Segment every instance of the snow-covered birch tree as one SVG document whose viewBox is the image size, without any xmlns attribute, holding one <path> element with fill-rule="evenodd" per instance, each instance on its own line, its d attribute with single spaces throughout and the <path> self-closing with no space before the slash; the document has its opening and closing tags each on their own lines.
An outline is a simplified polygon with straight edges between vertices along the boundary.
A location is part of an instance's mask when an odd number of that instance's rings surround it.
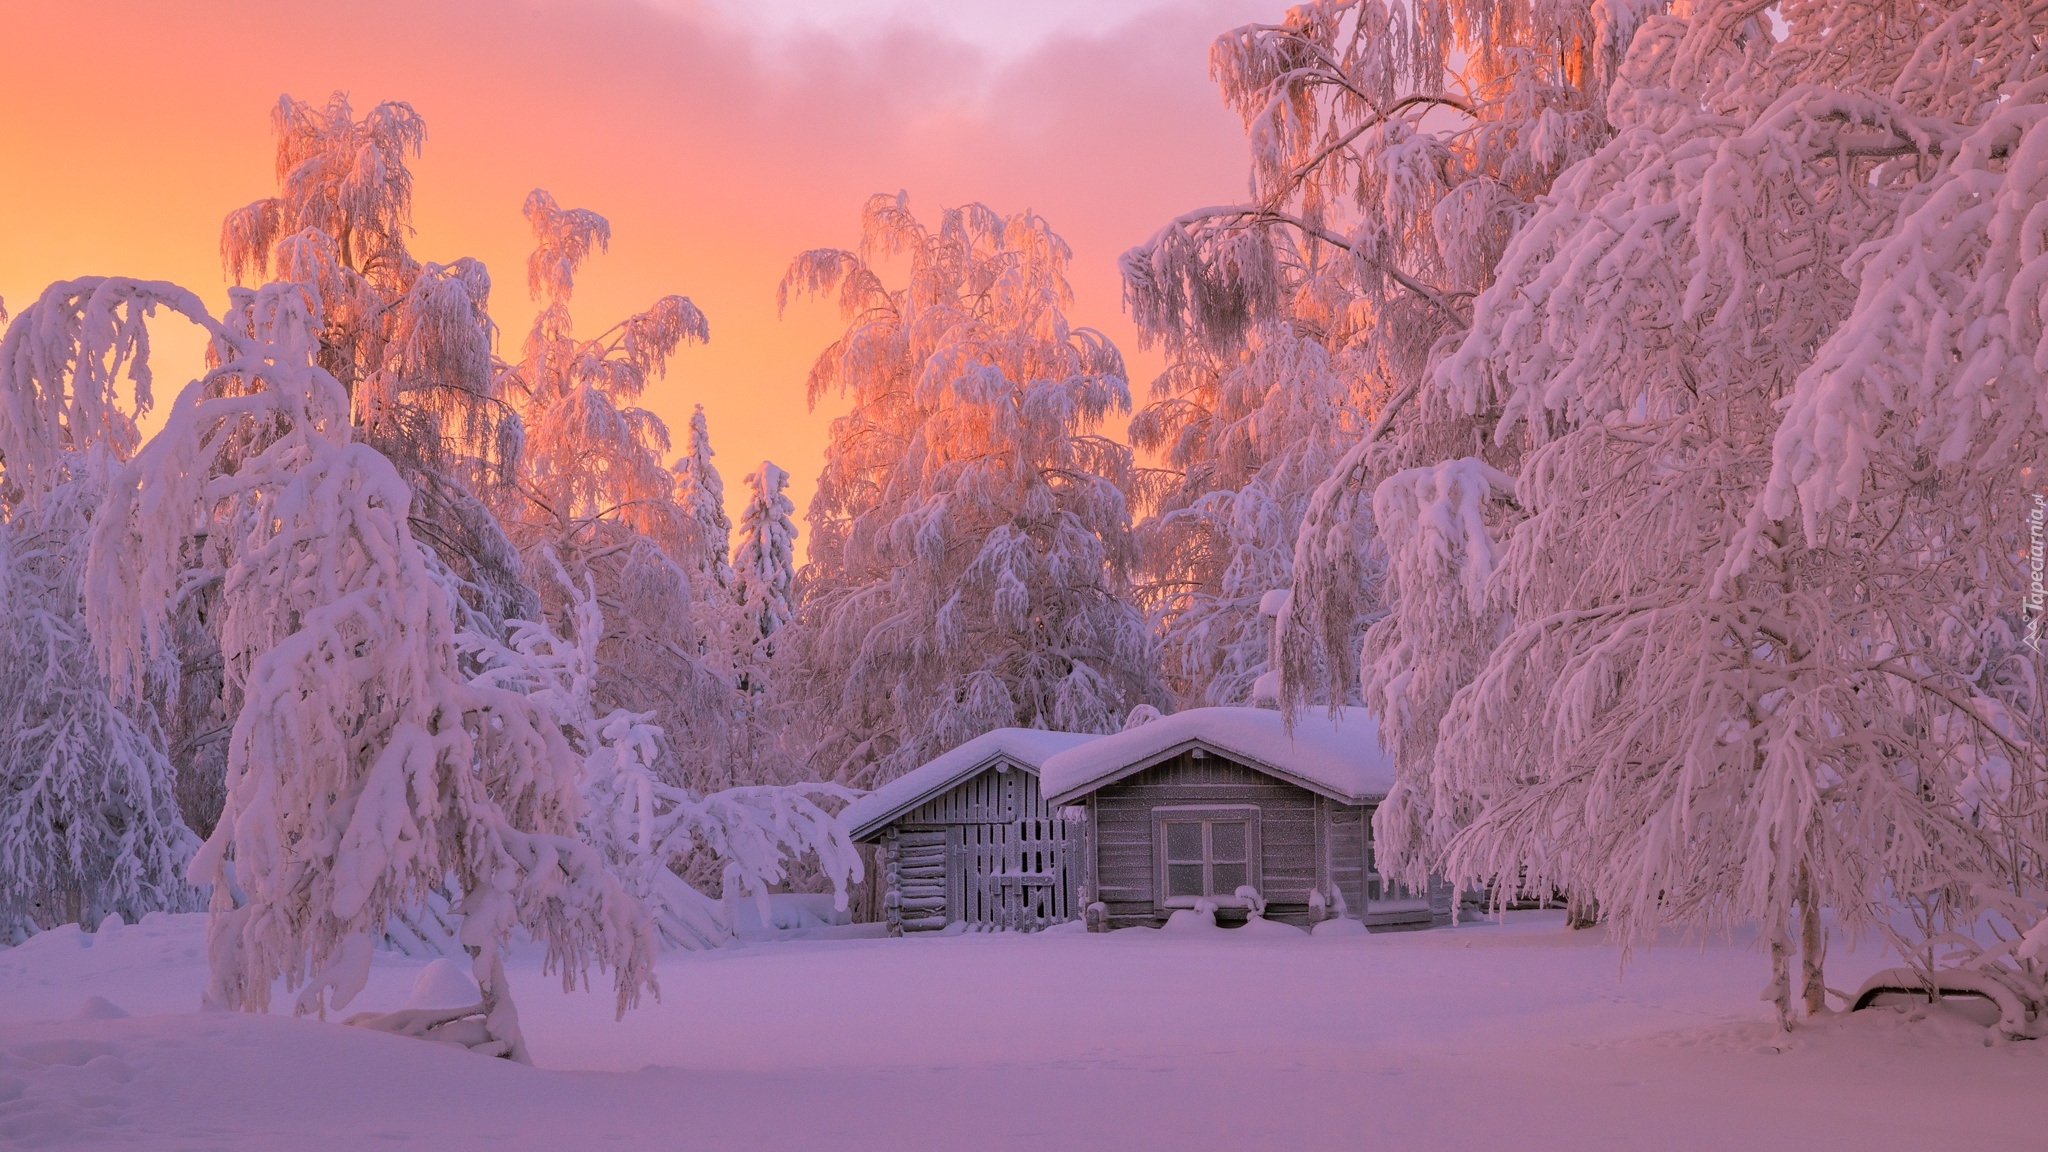
<svg viewBox="0 0 2048 1152">
<path fill-rule="evenodd" d="M 1607 139 L 1606 93 L 1634 28 L 1658 3 L 1461 4 L 1323 0 L 1291 7 L 1279 22 L 1241 26 L 1216 40 L 1209 63 L 1227 104 L 1244 118 L 1251 148 L 1251 196 L 1245 201 L 1186 212 L 1122 258 L 1127 307 L 1147 338 L 1232 362 L 1255 333 L 1275 322 L 1321 344 L 1347 381 L 1359 425 L 1411 403 L 1439 345 L 1467 328 L 1473 295 L 1487 287 L 1507 239 L 1559 173 Z M 1352 457 L 1302 514 L 1314 526 L 1289 569 L 1295 592 L 1280 620 L 1288 642 L 1283 689 L 1292 703 L 1346 699 L 1353 691 L 1359 629 L 1379 609 L 1381 559 L 1373 541 L 1369 478 L 1387 474 Z M 1443 426 L 1439 433 L 1449 445 L 1470 444 L 1474 430 Z"/>
<path fill-rule="evenodd" d="M 793 656 L 785 687 L 797 699 L 818 768 L 855 784 L 887 779 L 975 735 L 1003 725 L 1113 733 L 1132 706 L 1162 700 L 1146 623 L 1130 600 L 1129 449 L 1093 431 L 1107 415 L 1130 406 L 1121 356 L 1102 334 L 1067 323 L 1069 250 L 1040 217 L 1025 212 L 1005 217 L 977 204 L 945 211 L 934 229 L 917 222 L 901 196 L 882 195 L 866 204 L 861 250 L 813 250 L 796 258 L 779 295 L 835 295 L 850 326 L 813 366 L 811 401 L 844 395 L 852 409 L 835 420 L 819 490 L 811 505 L 808 562 L 799 577 L 797 622 L 785 632 Z M 874 264 L 900 258 L 910 270 L 902 288 L 887 288 Z"/>
<path fill-rule="evenodd" d="M 272 110 L 277 193 L 231 212 L 223 223 L 220 248 L 224 266 L 238 284 L 272 277 L 304 285 L 320 323 L 316 361 L 345 389 L 356 437 L 393 462 L 412 490 L 411 530 L 459 582 L 464 610 L 489 629 L 539 611 L 518 555 L 491 508 L 493 493 L 511 479 L 524 437 L 520 419 L 505 399 L 493 352 L 496 329 L 488 314 L 491 280 L 483 264 L 467 257 L 440 264 L 418 260 L 410 250 L 414 180 L 408 163 L 419 156 L 427 134 L 424 120 L 410 104 L 385 101 L 358 117 L 345 94 L 336 93 L 321 105 L 282 96 Z M 179 604 L 179 689 L 166 717 L 189 811 L 201 827 L 211 827 L 225 763 L 224 736 L 241 704 L 212 646 L 218 582 L 205 584 Z"/>
<path fill-rule="evenodd" d="M 1154 401 L 1134 417 L 1129 430 L 1134 447 L 1156 454 L 1159 465 L 1138 471 L 1136 487 L 1148 515 L 1133 530 L 1138 545 L 1140 588 L 1159 620 L 1164 675 L 1184 706 L 1246 704 L 1274 698 L 1278 672 L 1271 662 L 1275 600 L 1290 589 L 1295 537 L 1309 496 L 1362 428 L 1357 419 L 1363 400 L 1319 340 L 1286 323 L 1273 321 L 1248 333 L 1243 349 L 1218 355 L 1193 341 L 1183 342 L 1173 363 L 1152 386 Z"/>
<path fill-rule="evenodd" d="M 562 208 L 545 190 L 534 190 L 524 205 L 537 244 L 528 262 L 529 289 L 543 305 L 528 335 L 522 361 L 508 370 L 504 387 L 523 415 L 527 438 L 512 489 L 503 495 L 502 513 L 558 629 L 572 633 L 576 621 L 569 607 L 590 579 L 607 608 L 595 690 L 604 707 L 653 714 L 672 742 L 664 766 L 676 783 L 707 789 L 729 781 L 725 766 L 735 705 L 730 684 L 705 662 L 704 626 L 725 621 L 699 619 L 688 566 L 703 566 L 720 541 L 703 539 L 703 502 L 715 472 L 695 479 L 697 507 L 678 504 L 678 475 L 663 462 L 671 442 L 663 421 L 634 403 L 683 343 L 709 340 L 708 322 L 687 297 L 669 296 L 588 340 L 576 335 L 570 309 L 575 274 L 590 255 L 609 246 L 610 224 L 594 211 Z M 695 439 L 707 466 L 709 438 Z M 551 576 L 559 566 L 567 582 Z"/>
<path fill-rule="evenodd" d="M 335 93 L 323 106 L 283 96 L 272 111 L 278 193 L 229 213 L 222 228 L 221 258 L 237 283 L 271 276 L 307 285 L 315 295 L 322 320 L 318 361 L 349 393 L 358 435 L 396 463 L 421 497 L 413 527 L 468 584 L 464 594 L 491 619 L 531 609 L 519 585 L 518 564 L 480 499 L 508 477 L 519 453 L 523 428 L 505 401 L 492 357 L 496 328 L 487 314 L 492 280 L 482 263 L 465 256 L 444 265 L 418 260 L 410 250 L 413 180 L 407 159 L 419 157 L 426 135 L 425 121 L 410 104 L 385 101 L 358 118 L 345 94 Z"/>
<path fill-rule="evenodd" d="M 555 717 L 526 695 L 465 677 L 458 660 L 456 583 L 410 531 L 411 490 L 392 463 L 353 436 L 347 392 L 317 361 L 321 327 L 314 288 L 285 281 L 233 292 L 234 312 L 216 321 L 191 293 L 160 282 L 94 282 L 73 329 L 94 332 L 120 299 L 173 311 L 208 329 L 219 366 L 183 390 L 162 429 L 123 467 L 94 523 L 86 577 L 87 620 L 115 687 L 132 698 L 167 656 L 172 610 L 191 573 L 190 542 L 203 538 L 223 566 L 219 644 L 241 703 L 229 742 L 226 810 L 191 867 L 195 879 L 211 884 L 210 1001 L 263 1011 L 277 979 L 298 992 L 298 1012 L 343 1007 L 366 981 L 372 942 L 389 920 L 450 885 L 483 997 L 475 1048 L 520 1059 L 526 1054 L 504 974 L 503 950 L 516 927 L 547 944 L 550 965 L 573 982 L 595 963 L 613 968 L 621 1012 L 652 986 L 653 931 L 644 910 L 579 835 L 578 762 Z M 46 359 L 78 355 L 79 342 L 53 325 L 37 351 Z"/>
<path fill-rule="evenodd" d="M 1385 615 L 1365 634 L 1360 685 L 1403 769 L 1377 825 L 1385 858 L 1417 879 L 1434 867 L 1510 890 L 1561 886 L 1634 939 L 1673 921 L 1698 928 L 1760 920 L 1773 954 L 1771 997 L 1790 1020 L 1795 920 L 1806 963 L 1797 985 L 1809 1011 L 1824 1010 L 1819 910 L 1883 928 L 1901 903 L 1921 918 L 1921 942 L 1989 913 L 2006 942 L 1972 961 L 1999 964 L 2041 908 L 2039 806 L 2021 762 L 2040 748 L 2036 668 L 2022 652 L 2023 467 L 2040 428 L 2021 363 L 2039 343 L 2025 277 L 2025 148 L 2042 28 L 2030 14 L 1965 0 L 1957 4 L 1715 3 L 1667 16 L 1646 10 L 1618 68 L 1595 67 L 1606 121 L 1517 226 L 1472 303 L 1470 329 L 1437 346 L 1434 366 L 1402 389 L 1312 502 L 1297 550 L 1295 604 L 1324 621 L 1354 619 L 1358 581 L 1339 528 L 1368 494 L 1389 558 Z M 2027 399 L 2002 406 L 2004 378 Z M 1289 663 L 1318 654 L 1299 641 Z"/>
<path fill-rule="evenodd" d="M 184 869 L 198 843 L 177 811 L 175 774 L 150 700 L 117 700 L 93 653 L 81 587 L 92 519 L 122 463 L 140 444 L 135 419 L 153 405 L 147 358 L 147 302 L 103 281 L 55 284 L 11 325 L 0 347 L 0 937 L 22 920 L 39 927 L 71 921 L 90 929 L 111 913 L 132 920 L 149 911 L 191 908 L 200 894 L 185 882 Z M 132 387 L 122 397 L 124 371 Z"/>
</svg>

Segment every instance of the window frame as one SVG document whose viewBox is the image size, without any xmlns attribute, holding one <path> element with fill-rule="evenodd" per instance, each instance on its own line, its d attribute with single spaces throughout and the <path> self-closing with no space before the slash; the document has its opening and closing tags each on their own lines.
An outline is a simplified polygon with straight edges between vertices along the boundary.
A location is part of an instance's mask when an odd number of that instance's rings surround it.
<svg viewBox="0 0 2048 1152">
<path fill-rule="evenodd" d="M 1198 899 L 1212 900 L 1219 908 L 1247 909 L 1249 902 L 1235 895 L 1188 896 L 1180 897 L 1169 896 L 1168 824 L 1192 823 L 1198 826 L 1220 823 L 1243 823 L 1246 827 L 1246 884 L 1263 893 L 1261 808 L 1253 803 L 1159 805 L 1151 808 L 1153 841 L 1155 908 L 1162 912 L 1194 907 Z M 1213 887 L 1214 850 L 1212 832 L 1204 831 L 1203 838 L 1204 888 Z"/>
</svg>

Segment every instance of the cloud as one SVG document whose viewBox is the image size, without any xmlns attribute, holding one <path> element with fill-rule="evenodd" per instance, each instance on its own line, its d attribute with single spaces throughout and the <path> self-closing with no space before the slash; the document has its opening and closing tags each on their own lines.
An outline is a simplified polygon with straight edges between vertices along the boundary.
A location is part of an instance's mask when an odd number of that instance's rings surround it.
<svg viewBox="0 0 2048 1152">
<path fill-rule="evenodd" d="M 1005 3 L 940 21 L 914 0 L 869 4 L 870 21 L 751 20 L 733 7 L 638 0 L 272 0 L 193 0 L 176 6 L 39 5 L 13 16 L 0 49 L 0 149 L 11 169 L 0 185 L 0 292 L 16 312 L 49 280 L 102 271 L 171 278 L 224 302 L 217 248 L 220 216 L 274 187 L 267 113 L 280 91 L 311 99 L 346 89 L 361 109 L 386 98 L 413 102 L 430 126 L 418 172 L 415 251 L 429 260 L 471 255 L 488 262 L 499 285 L 494 304 L 512 353 L 531 313 L 520 272 L 529 241 L 518 207 L 533 186 L 612 218 L 614 247 L 579 278 L 576 316 L 592 333 L 668 291 L 688 294 L 710 315 L 713 343 L 685 353 L 645 402 L 678 429 L 694 403 L 705 404 L 722 467 L 734 477 L 770 457 L 795 474 L 802 508 L 822 454 L 829 411 L 807 412 L 803 384 L 810 360 L 836 332 L 837 316 L 822 305 L 775 316 L 774 287 L 792 255 L 810 247 L 852 245 L 866 195 L 906 188 L 920 212 L 970 200 L 1043 213 L 1075 248 L 1076 322 L 1101 327 L 1132 356 L 1137 387 L 1152 368 L 1120 312 L 1115 256 L 1185 208 L 1242 195 L 1245 166 L 1241 130 L 1206 78 L 1207 42 L 1270 6 L 1232 0 L 1150 7 L 1134 0 L 1055 5 L 1021 48 L 990 46 L 1024 6 Z"/>
</svg>

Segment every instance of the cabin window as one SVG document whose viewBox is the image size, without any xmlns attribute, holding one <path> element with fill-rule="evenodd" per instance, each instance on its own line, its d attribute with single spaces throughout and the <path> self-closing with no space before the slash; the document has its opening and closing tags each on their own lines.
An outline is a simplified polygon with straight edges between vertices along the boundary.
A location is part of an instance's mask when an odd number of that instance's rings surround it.
<svg viewBox="0 0 2048 1152">
<path fill-rule="evenodd" d="M 1199 899 L 1208 898 L 1223 906 L 1244 906 L 1246 902 L 1235 894 L 1241 886 L 1259 887 L 1259 809 L 1249 806 L 1167 806 L 1154 809 L 1154 840 L 1158 853 L 1158 887 L 1160 904 L 1166 908 L 1190 907 Z"/>
</svg>

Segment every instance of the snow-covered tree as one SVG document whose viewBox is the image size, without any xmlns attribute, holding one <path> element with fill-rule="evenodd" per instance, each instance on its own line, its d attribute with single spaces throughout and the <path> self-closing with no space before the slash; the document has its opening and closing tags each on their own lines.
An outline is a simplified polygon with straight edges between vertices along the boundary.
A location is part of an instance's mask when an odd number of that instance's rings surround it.
<svg viewBox="0 0 2048 1152">
<path fill-rule="evenodd" d="M 484 670 L 479 678 L 523 692 L 556 715 L 584 763 L 580 786 L 585 803 L 583 837 L 597 847 L 650 911 L 665 941 L 687 947 L 716 946 L 731 932 L 713 903 L 679 875 L 701 861 L 716 862 L 728 897 L 750 892 L 761 899 L 800 866 L 829 882 L 842 909 L 849 883 L 860 879 L 863 867 L 846 831 L 818 802 L 851 800 L 854 794 L 835 785 L 743 786 L 701 795 L 668 783 L 657 770 L 666 737 L 649 712 L 597 711 L 598 639 L 606 633 L 593 583 L 588 580 L 571 604 L 577 640 L 563 640 L 542 622 L 518 622 L 505 645 L 475 632 L 462 637 L 465 646 Z"/>
<path fill-rule="evenodd" d="M 377 124 L 406 120 L 387 108 L 358 124 L 339 100 L 308 138 L 290 101 L 279 112 L 286 195 L 229 221 L 230 263 L 238 236 L 287 278 L 232 292 L 221 319 L 175 284 L 94 277 L 53 286 L 0 343 L 0 626 L 0 734 L 0 914 L 68 890 L 74 904 L 132 912 L 197 895 L 175 873 L 195 846 L 189 876 L 210 889 L 210 1002 L 261 1011 L 281 979 L 302 1013 L 343 1007 L 364 984 L 372 945 L 424 905 L 450 908 L 484 1000 L 461 1011 L 357 1016 L 350 1021 L 526 1058 L 502 955 L 515 930 L 543 944 L 565 982 L 611 967 L 621 1012 L 652 984 L 658 938 L 706 942 L 711 904 L 675 875 L 684 857 L 714 857 L 737 889 L 763 893 L 799 862 L 843 890 L 860 865 L 829 807 L 849 794 L 830 784 L 701 793 L 677 785 L 682 757 L 652 711 L 624 711 L 604 695 L 663 662 L 694 671 L 684 512 L 675 504 L 664 429 L 627 403 L 685 337 L 703 338 L 702 316 L 676 297 L 593 342 L 573 339 L 566 307 L 571 275 L 605 224 L 536 194 L 528 208 L 542 242 L 531 277 L 549 303 L 521 366 L 490 359 L 481 267 L 414 266 L 404 296 L 351 316 L 352 292 L 400 267 L 406 185 L 378 155 Z M 213 656 L 216 680 L 202 690 L 225 728 L 224 803 L 202 846 L 178 823 L 154 704 L 187 699 L 196 651 Z M 210 370 L 183 390 L 160 433 L 142 444 L 135 416 L 151 405 L 150 314 L 173 312 L 206 331 Z M 538 417 L 535 455 L 476 455 L 465 437 L 419 436 L 459 410 L 432 400 L 449 388 L 491 407 L 515 395 Z M 519 524 L 566 631 L 501 611 L 540 600 L 515 580 L 522 561 L 471 484 L 496 502 L 517 496 L 555 517 Z M 462 539 L 432 535 L 453 492 L 497 544 L 517 596 L 481 599 Z M 327 179 L 351 139 L 361 171 Z M 461 307 L 413 298 L 459 290 Z M 633 626 L 606 627 L 613 605 Z"/>
<path fill-rule="evenodd" d="M 457 490 L 435 496 L 433 513 L 445 502 L 474 519 L 480 511 L 468 490 L 504 476 L 517 457 L 522 430 L 502 397 L 491 355 L 495 329 L 487 313 L 491 280 L 482 263 L 464 257 L 445 265 L 419 261 L 410 251 L 413 181 L 407 160 L 421 154 L 426 123 L 408 103 L 386 101 L 358 119 L 345 94 L 335 93 L 323 107 L 283 95 L 272 114 L 279 193 L 231 212 L 223 224 L 221 250 L 224 263 L 237 282 L 271 276 L 307 285 L 322 315 L 318 361 L 350 394 L 360 434 L 400 465 L 418 487 L 422 472 Z M 443 531 L 478 531 L 465 524 L 444 526 Z M 447 555 L 458 539 L 434 544 Z"/>
<path fill-rule="evenodd" d="M 797 530 L 791 516 L 795 507 L 786 494 L 789 474 L 772 462 L 764 461 L 760 469 L 745 478 L 750 492 L 740 523 L 740 542 L 735 555 L 735 590 L 740 609 L 736 662 L 743 670 L 744 690 L 757 691 L 774 650 L 776 634 L 792 620 L 791 593 L 795 577 L 795 546 Z"/>
<path fill-rule="evenodd" d="M 887 779 L 981 732 L 1009 725 L 1096 732 L 1117 731 L 1131 706 L 1161 699 L 1149 636 L 1128 588 L 1130 450 L 1092 431 L 1104 417 L 1130 405 L 1121 356 L 1100 333 L 1068 325 L 1067 245 L 1029 212 L 1003 217 L 978 204 L 944 212 L 936 229 L 918 223 L 900 196 L 876 196 L 866 206 L 861 251 L 814 250 L 796 258 L 780 294 L 836 294 L 850 328 L 816 361 L 809 384 L 812 401 L 843 394 L 852 410 L 834 420 L 827 460 L 811 509 L 808 562 L 799 579 L 797 623 L 786 631 L 792 666 L 785 675 L 822 769 L 854 784 Z M 903 287 L 888 289 L 873 264 L 900 258 L 910 269 Z"/>
<path fill-rule="evenodd" d="M 686 449 L 673 468 L 677 487 L 676 503 L 681 507 L 687 529 L 689 560 L 686 566 L 694 593 L 700 602 L 722 601 L 730 597 L 734 576 L 731 564 L 731 523 L 725 507 L 725 492 L 721 475 L 713 463 L 708 424 L 701 405 L 696 406 L 691 418 Z"/>
<path fill-rule="evenodd" d="M 337 93 L 321 106 L 282 95 L 272 111 L 278 193 L 228 214 L 221 229 L 222 262 L 238 284 L 271 276 L 305 286 L 320 321 L 317 361 L 348 393 L 356 438 L 391 460 L 412 490 L 411 529 L 459 581 L 465 610 L 492 627 L 538 611 L 516 552 L 489 506 L 493 492 L 510 481 L 524 435 L 519 418 L 506 402 L 492 349 L 497 330 L 487 314 L 491 280 L 482 263 L 465 257 L 443 264 L 421 261 L 409 250 L 414 180 L 407 161 L 419 155 L 426 135 L 425 120 L 405 102 L 383 102 L 358 118 L 345 94 Z M 180 603 L 175 625 L 183 667 L 165 717 L 190 817 L 205 828 L 217 814 L 226 747 L 222 739 L 240 705 L 220 651 L 211 647 L 220 585 L 208 584 Z"/>
<path fill-rule="evenodd" d="M 54 285 L 14 323 L 0 347 L 0 936 L 13 920 L 42 926 L 73 921 L 90 929 L 111 913 L 132 920 L 149 911 L 191 907 L 199 894 L 184 882 L 183 868 L 199 845 L 176 808 L 175 775 L 151 704 L 116 700 L 95 658 L 84 618 L 81 580 L 91 522 L 115 472 L 139 444 L 134 418 L 151 406 L 144 304 L 89 280 Z M 119 378 L 132 367 L 132 392 L 124 403 Z"/>
<path fill-rule="evenodd" d="M 2039 342 L 2020 222 L 2035 203 L 2024 143 L 2038 108 L 2039 18 L 1986 3 L 1851 5 L 1819 0 L 1796 4 L 1703 3 L 1678 16 L 1587 6 L 1583 18 L 1638 27 L 1618 67 L 1592 59 L 1585 92 L 1604 95 L 1547 196 L 1518 215 L 1470 304 L 1470 328 L 1435 346 L 1435 362 L 1399 389 L 1311 503 L 1297 550 L 1295 603 L 1310 636 L 1289 646 L 1290 670 L 1356 615 L 1364 587 L 1345 527 L 1368 501 L 1388 555 L 1383 616 L 1365 634 L 1360 685 L 1403 769 L 1377 825 L 1384 859 L 1416 880 L 1435 867 L 1509 891 L 1562 887 L 1634 939 L 1669 921 L 1699 927 L 1760 920 L 1773 952 L 1772 998 L 1790 1019 L 1794 920 L 1806 942 L 1801 989 L 1809 1011 L 1822 1010 L 1819 909 L 1881 928 L 1898 902 L 1920 915 L 1925 940 L 1991 911 L 2010 937 L 2042 908 L 2040 807 L 2025 763 L 2039 758 L 2041 711 L 2034 665 L 2022 649 L 2025 529 L 2018 469 L 2034 460 L 2041 421 L 2026 373 Z M 1571 26 L 1555 9 L 1510 7 L 1500 29 Z M 1308 116 L 1305 137 L 1342 130 L 1340 120 Z"/>
<path fill-rule="evenodd" d="M 101 333 L 117 303 L 171 309 L 209 330 L 218 366 L 182 391 L 163 428 L 124 466 L 94 524 L 85 585 L 87 617 L 115 686 L 132 698 L 167 656 L 172 611 L 191 574 L 191 541 L 202 538 L 221 564 L 219 643 L 241 702 L 229 743 L 226 810 L 192 866 L 193 878 L 212 884 L 209 1000 L 262 1011 L 280 977 L 305 1013 L 345 1005 L 367 980 L 371 943 L 389 921 L 449 885 L 484 998 L 477 1048 L 522 1059 L 525 1051 L 503 970 L 503 949 L 516 927 L 548 945 L 550 964 L 575 980 L 594 963 L 613 967 L 621 1012 L 651 985 L 655 936 L 646 912 L 578 834 L 580 764 L 555 717 L 526 695 L 466 676 L 457 657 L 457 584 L 410 531 L 411 490 L 394 465 L 353 436 L 347 392 L 318 362 L 320 323 L 315 286 L 283 282 L 233 291 L 234 312 L 217 322 L 190 293 L 165 283 L 87 281 L 69 322 L 70 332 Z M 33 349 L 47 363 L 88 354 L 93 346 L 46 322 Z"/>
<path fill-rule="evenodd" d="M 1349 384 L 1361 425 L 1410 403 L 1441 340 L 1457 338 L 1469 323 L 1471 298 L 1488 286 L 1507 239 L 1559 173 L 1607 139 L 1606 95 L 1636 24 L 1661 4 L 1507 2 L 1473 10 L 1457 4 L 1322 0 L 1292 7 L 1279 23 L 1246 25 L 1217 39 L 1209 63 L 1227 104 L 1243 117 L 1251 143 L 1252 185 L 1248 201 L 1185 212 L 1123 258 L 1127 305 L 1147 338 L 1203 349 L 1229 363 L 1261 327 L 1279 321 L 1320 342 Z M 1290 638 L 1283 689 L 1292 703 L 1346 698 L 1353 690 L 1359 628 L 1378 611 L 1381 561 L 1373 544 L 1366 468 L 1346 460 L 1347 483 L 1329 485 L 1302 515 L 1313 525 L 1291 567 L 1295 591 L 1280 625 Z M 1471 430 L 1443 429 L 1448 442 L 1470 444 Z"/>
<path fill-rule="evenodd" d="M 1150 514 L 1133 530 L 1139 544 L 1141 591 L 1150 598 L 1160 619 L 1164 673 L 1184 706 L 1248 704 L 1272 686 L 1273 615 L 1260 609 L 1290 587 L 1295 536 L 1309 496 L 1362 428 L 1356 422 L 1361 400 L 1320 342 L 1287 323 L 1273 322 L 1248 333 L 1244 349 L 1221 356 L 1189 341 L 1153 386 L 1154 401 L 1131 420 L 1132 444 L 1159 456 L 1160 466 L 1141 471 L 1138 485 Z"/>
<path fill-rule="evenodd" d="M 700 620 L 696 605 L 706 594 L 691 587 L 690 567 L 709 567 L 715 579 L 717 539 L 704 540 L 701 502 L 716 472 L 697 479 L 696 508 L 678 503 L 678 476 L 663 462 L 671 441 L 661 419 L 633 403 L 683 343 L 708 340 L 708 322 L 687 298 L 672 295 L 588 340 L 576 336 L 570 309 L 575 274 L 590 255 L 609 246 L 610 225 L 589 209 L 564 209 L 544 190 L 534 190 L 524 206 L 537 243 L 528 263 L 529 288 L 543 306 L 526 341 L 524 359 L 505 373 L 505 389 L 523 415 L 527 436 L 516 479 L 501 505 L 507 529 L 525 557 L 546 611 L 562 631 L 574 630 L 571 605 L 588 579 L 608 606 L 595 690 L 604 707 L 651 713 L 669 736 L 675 756 L 665 764 L 674 782 L 704 789 L 725 783 L 733 704 L 731 685 L 706 662 L 705 625 L 722 625 L 719 619 Z M 708 466 L 708 439 L 694 439 Z"/>
</svg>

